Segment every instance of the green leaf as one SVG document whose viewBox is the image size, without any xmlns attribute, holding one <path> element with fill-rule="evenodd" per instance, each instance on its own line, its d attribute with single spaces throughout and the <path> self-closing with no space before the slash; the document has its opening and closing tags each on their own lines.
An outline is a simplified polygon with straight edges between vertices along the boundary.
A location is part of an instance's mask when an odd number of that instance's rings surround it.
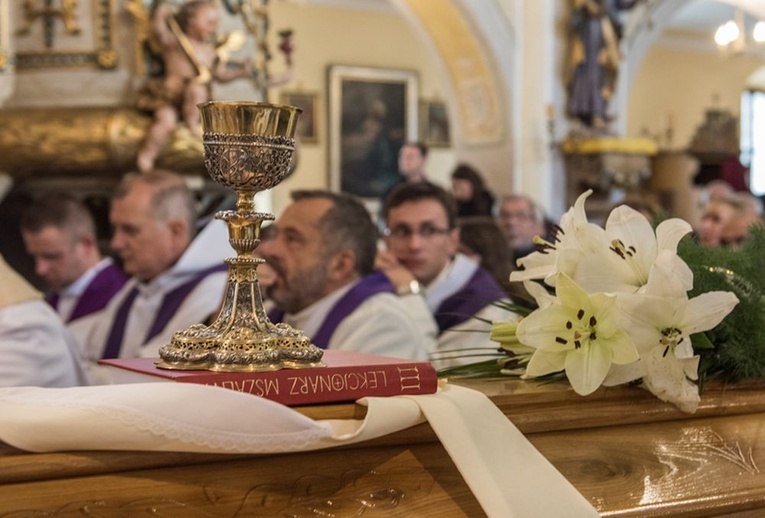
<svg viewBox="0 0 765 518">
<path fill-rule="evenodd" d="M 714 350 L 715 346 L 705 333 L 698 333 L 691 335 L 692 344 L 694 351 L 710 350 Z"/>
</svg>

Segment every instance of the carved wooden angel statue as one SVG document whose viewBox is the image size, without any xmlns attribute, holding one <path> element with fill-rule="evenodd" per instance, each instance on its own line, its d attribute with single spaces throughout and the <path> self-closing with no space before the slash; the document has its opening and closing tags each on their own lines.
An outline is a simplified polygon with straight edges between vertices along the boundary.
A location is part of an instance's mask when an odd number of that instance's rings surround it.
<svg viewBox="0 0 765 518">
<path fill-rule="evenodd" d="M 569 93 L 568 112 L 570 116 L 597 130 L 605 130 L 607 104 L 613 94 L 621 58 L 619 47 L 622 32 L 619 17 L 620 11 L 632 8 L 643 0 L 573 0 L 571 19 L 572 40 L 571 47 L 571 67 L 568 82 Z"/>
<path fill-rule="evenodd" d="M 167 3 L 159 3 L 151 17 L 150 29 L 164 64 L 164 75 L 160 81 L 147 81 L 139 100 L 139 107 L 146 109 L 153 109 L 154 119 L 146 139 L 138 153 L 137 164 L 139 170 L 145 172 L 153 169 L 155 161 L 179 122 L 183 122 L 194 135 L 201 135 L 198 104 L 211 100 L 211 81 L 227 82 L 240 78 L 248 77 L 252 74 L 251 65 L 247 62 L 233 68 L 219 59 L 214 36 L 217 30 L 220 16 L 217 7 L 209 0 L 188 0 L 175 15 L 173 6 Z"/>
</svg>

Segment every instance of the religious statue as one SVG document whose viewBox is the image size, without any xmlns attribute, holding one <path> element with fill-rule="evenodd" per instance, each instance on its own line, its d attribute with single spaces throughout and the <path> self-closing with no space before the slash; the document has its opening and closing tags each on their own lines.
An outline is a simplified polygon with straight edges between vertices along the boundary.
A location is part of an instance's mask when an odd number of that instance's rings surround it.
<svg viewBox="0 0 765 518">
<path fill-rule="evenodd" d="M 146 42 L 146 47 L 159 58 L 160 66 L 155 68 L 154 74 L 160 77 L 149 78 L 139 92 L 138 108 L 153 112 L 153 122 L 146 138 L 138 153 L 137 166 L 140 171 L 152 170 L 158 156 L 180 122 L 187 126 L 193 139 L 201 137 L 197 105 L 210 100 L 212 81 L 227 82 L 240 78 L 249 77 L 260 95 L 259 100 L 267 101 L 267 88 L 288 82 L 292 77 L 292 30 L 279 31 L 281 40 L 278 49 L 284 55 L 287 67 L 280 75 L 270 75 L 267 68 L 271 55 L 266 42 L 269 25 L 268 0 L 224 0 L 223 5 L 229 13 L 241 16 L 246 29 L 254 39 L 254 53 L 243 64 L 230 61 L 231 53 L 241 47 L 246 39 L 242 31 L 234 31 L 221 38 L 215 38 L 220 16 L 217 4 L 210 0 L 188 0 L 176 10 L 170 0 L 161 0 L 151 12 L 140 0 L 132 0 L 127 6 L 136 21 L 139 39 Z"/>
<path fill-rule="evenodd" d="M 622 27 L 619 18 L 620 11 L 632 8 L 642 0 L 573 0 L 573 8 L 571 16 L 571 28 L 573 35 L 571 47 L 571 65 L 568 86 L 569 93 L 568 112 L 569 116 L 600 132 L 606 128 L 606 117 L 607 103 L 613 96 L 621 57 L 619 46 L 622 33 Z"/>
<path fill-rule="evenodd" d="M 290 81 L 293 75 L 292 56 L 294 49 L 292 38 L 294 32 L 290 29 L 285 29 L 278 32 L 280 40 L 278 50 L 283 54 L 286 66 L 280 74 L 274 74 L 270 71 L 269 66 L 272 56 L 267 39 L 270 27 L 269 0 L 223 0 L 223 5 L 230 14 L 240 16 L 245 27 L 254 39 L 253 62 L 253 79 L 255 87 L 261 94 L 261 101 L 268 102 L 268 88 L 282 85 Z"/>
<path fill-rule="evenodd" d="M 183 122 L 194 135 L 201 136 L 198 104 L 211 100 L 211 81 L 227 82 L 252 75 L 252 67 L 248 61 L 232 68 L 219 59 L 214 38 L 219 22 L 218 8 L 209 0 L 190 0 L 182 5 L 175 15 L 172 4 L 160 3 L 155 9 L 151 19 L 151 33 L 160 53 L 164 68 L 164 75 L 160 80 L 147 82 L 139 99 L 139 105 L 143 108 L 153 109 L 154 119 L 146 139 L 138 153 L 137 161 L 138 169 L 143 172 L 153 169 L 157 157 L 179 122 Z"/>
</svg>

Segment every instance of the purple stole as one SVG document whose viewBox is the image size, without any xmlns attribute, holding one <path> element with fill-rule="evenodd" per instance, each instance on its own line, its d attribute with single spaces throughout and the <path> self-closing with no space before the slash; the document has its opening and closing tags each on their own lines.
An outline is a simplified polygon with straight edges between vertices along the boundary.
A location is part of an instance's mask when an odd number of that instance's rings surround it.
<svg viewBox="0 0 765 518">
<path fill-rule="evenodd" d="M 60 297 L 59 293 L 57 292 L 47 292 L 44 298 L 47 303 L 55 310 L 59 309 L 58 308 L 58 304 Z"/>
<path fill-rule="evenodd" d="M 172 317 L 177 311 L 185 299 L 198 284 L 209 275 L 227 269 L 227 264 L 219 264 L 197 272 L 187 281 L 165 294 L 155 317 L 144 339 L 144 344 L 162 332 Z M 133 303 L 138 294 L 138 287 L 133 287 L 120 305 L 115 315 L 102 358 L 118 358 L 124 336 L 128 316 Z"/>
<path fill-rule="evenodd" d="M 333 334 L 340 323 L 370 297 L 380 293 L 395 293 L 393 286 L 385 275 L 381 272 L 375 272 L 364 277 L 334 304 L 328 313 L 315 336 L 311 337 L 312 343 L 322 349 L 326 349 Z M 272 323 L 280 323 L 284 317 L 285 312 L 278 308 L 273 308 L 268 315 Z"/>
<path fill-rule="evenodd" d="M 456 292 L 443 301 L 435 312 L 435 319 L 439 329 L 439 334 L 450 328 L 468 320 L 486 306 L 491 303 L 507 298 L 507 294 L 503 291 L 490 273 L 481 267 L 478 267 L 472 277 Z"/>
<path fill-rule="evenodd" d="M 100 310 L 104 308 L 115 294 L 120 290 L 129 279 L 129 276 L 114 264 L 110 264 L 99 272 L 91 281 L 77 301 L 72 313 L 68 318 L 67 323 L 71 322 Z M 46 298 L 53 308 L 57 308 L 59 297 L 58 293 L 53 293 Z"/>
</svg>

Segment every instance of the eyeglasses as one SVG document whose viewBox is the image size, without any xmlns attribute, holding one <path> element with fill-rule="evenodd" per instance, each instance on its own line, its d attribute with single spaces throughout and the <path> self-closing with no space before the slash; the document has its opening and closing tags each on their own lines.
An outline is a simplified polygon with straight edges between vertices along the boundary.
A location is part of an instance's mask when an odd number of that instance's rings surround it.
<svg viewBox="0 0 765 518">
<path fill-rule="evenodd" d="M 452 230 L 449 228 L 441 228 L 428 224 L 423 224 L 417 229 L 404 225 L 399 225 L 392 228 L 386 228 L 382 231 L 384 236 L 399 240 L 403 240 L 411 238 L 415 234 L 425 239 L 432 238 L 437 235 L 447 235 Z"/>
<path fill-rule="evenodd" d="M 524 212 L 510 212 L 500 211 L 499 215 L 501 219 L 511 220 L 509 219 L 528 220 L 533 219 L 532 215 L 528 213 Z"/>
</svg>

